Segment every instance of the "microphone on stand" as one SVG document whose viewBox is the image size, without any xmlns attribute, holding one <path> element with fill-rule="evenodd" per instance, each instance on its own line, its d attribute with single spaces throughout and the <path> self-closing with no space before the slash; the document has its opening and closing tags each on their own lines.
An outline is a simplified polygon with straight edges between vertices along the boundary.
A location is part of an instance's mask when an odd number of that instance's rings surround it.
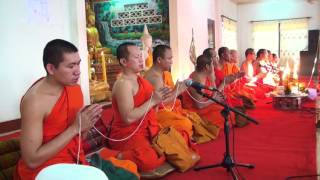
<svg viewBox="0 0 320 180">
<path fill-rule="evenodd" d="M 190 86 L 194 88 L 198 91 L 202 91 L 200 90 L 204 89 L 212 91 L 216 91 L 220 92 L 217 88 L 211 87 L 206 86 L 198 82 L 194 81 L 190 79 L 189 79 L 185 80 L 185 82 L 186 86 L 190 87 Z"/>
</svg>

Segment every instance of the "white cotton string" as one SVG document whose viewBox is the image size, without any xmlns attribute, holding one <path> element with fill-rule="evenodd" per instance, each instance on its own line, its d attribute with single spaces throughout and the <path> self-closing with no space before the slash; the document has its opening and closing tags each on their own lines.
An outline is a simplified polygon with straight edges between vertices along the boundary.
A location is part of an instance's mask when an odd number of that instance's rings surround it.
<svg viewBox="0 0 320 180">
<path fill-rule="evenodd" d="M 81 118 L 81 113 L 79 116 L 79 123 L 78 138 L 78 145 L 77 160 L 77 164 L 79 164 L 80 153 L 81 143 L 81 128 L 82 124 L 81 123 L 82 119 Z"/>
<path fill-rule="evenodd" d="M 200 103 L 207 103 L 208 102 L 208 98 L 206 101 L 200 101 L 193 97 L 189 91 L 188 92 L 188 88 L 186 91 L 191 98 L 192 99 L 197 102 Z"/>
<path fill-rule="evenodd" d="M 308 88 L 310 84 L 313 77 L 314 71 L 315 71 L 315 67 L 317 62 L 319 51 L 318 53 L 319 49 L 319 45 L 317 48 L 316 58 L 315 56 L 312 72 L 310 78 L 308 82 L 307 88 Z"/>
<path fill-rule="evenodd" d="M 106 139 L 117 142 L 124 141 L 130 139 L 139 129 L 145 119 L 146 116 L 149 111 L 148 111 L 151 105 L 151 101 L 153 96 L 153 93 L 152 93 L 147 107 L 143 117 L 140 122 L 136 129 L 128 136 L 124 138 L 120 139 L 116 139 L 110 138 L 106 136 L 102 133 L 94 126 L 93 127 L 100 135 Z"/>
<path fill-rule="evenodd" d="M 164 104 L 162 103 L 164 102 L 161 103 L 165 110 L 168 111 L 172 111 L 175 105 L 178 94 L 179 86 L 180 86 L 178 82 L 177 85 L 176 92 L 174 100 L 172 107 L 168 109 L 169 108 L 166 108 Z"/>
</svg>

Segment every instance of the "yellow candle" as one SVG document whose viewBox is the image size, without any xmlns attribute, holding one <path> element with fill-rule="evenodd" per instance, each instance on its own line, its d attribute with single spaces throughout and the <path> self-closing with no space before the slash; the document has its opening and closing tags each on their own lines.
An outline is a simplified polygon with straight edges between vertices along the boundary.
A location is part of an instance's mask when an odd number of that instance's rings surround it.
<svg viewBox="0 0 320 180">
<path fill-rule="evenodd" d="M 106 69 L 105 56 L 103 50 L 101 53 L 101 64 L 102 68 L 103 80 L 106 84 L 107 82 L 107 74 Z"/>
<path fill-rule="evenodd" d="M 91 66 L 90 53 L 88 53 L 88 71 L 89 75 L 89 79 L 90 81 L 92 77 L 91 76 Z"/>
</svg>

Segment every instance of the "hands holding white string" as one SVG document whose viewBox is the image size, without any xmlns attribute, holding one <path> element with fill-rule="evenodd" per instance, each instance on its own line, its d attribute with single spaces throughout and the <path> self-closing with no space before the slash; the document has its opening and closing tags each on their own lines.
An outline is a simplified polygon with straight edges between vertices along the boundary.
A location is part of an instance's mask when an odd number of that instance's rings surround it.
<svg viewBox="0 0 320 180">
<path fill-rule="evenodd" d="M 159 103 L 167 100 L 171 97 L 173 92 L 170 88 L 166 87 L 163 87 L 155 91 L 154 92 L 151 100 L 154 105 L 160 104 Z"/>
<path fill-rule="evenodd" d="M 80 129 L 80 132 L 85 131 L 93 127 L 96 122 L 100 119 L 102 110 L 102 106 L 98 104 L 94 104 L 84 107 L 78 112 L 76 120 L 73 124 L 76 128 L 78 132 Z"/>
<path fill-rule="evenodd" d="M 186 81 L 190 80 L 188 79 L 186 79 L 183 81 L 176 80 L 178 81 L 176 82 L 174 90 L 175 90 L 179 91 L 177 93 L 177 95 L 179 95 L 185 91 L 187 90 L 188 86 L 186 85 Z"/>
</svg>

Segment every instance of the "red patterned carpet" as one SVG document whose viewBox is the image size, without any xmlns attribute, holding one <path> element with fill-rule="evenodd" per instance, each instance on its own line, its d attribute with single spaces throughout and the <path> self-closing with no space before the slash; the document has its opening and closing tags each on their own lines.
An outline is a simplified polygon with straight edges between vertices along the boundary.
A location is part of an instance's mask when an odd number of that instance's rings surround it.
<svg viewBox="0 0 320 180">
<path fill-rule="evenodd" d="M 260 101 L 255 110 L 248 111 L 249 115 L 261 123 L 258 125 L 251 124 L 243 128 L 235 128 L 235 160 L 242 163 L 251 163 L 255 165 L 255 169 L 248 169 L 240 167 L 237 168 L 243 178 L 238 179 L 277 180 L 282 180 L 292 176 L 309 175 L 316 174 L 316 134 L 315 121 L 314 102 L 310 101 L 304 102 L 302 110 L 292 111 L 275 110 L 269 100 Z M 185 173 L 174 172 L 162 179 L 169 180 L 174 180 L 199 179 L 204 180 L 219 179 L 232 179 L 231 175 L 227 173 L 224 168 L 216 168 L 212 169 L 207 169 L 200 171 L 189 170 Z M 221 162 L 225 149 L 223 132 L 218 139 L 206 144 L 198 145 L 200 151 L 201 159 L 199 166 L 209 165 Z M 317 179 L 315 177 L 303 179 Z M 231 153 L 234 152 L 231 145 Z M 230 137 L 232 143 L 232 133 Z"/>
</svg>

